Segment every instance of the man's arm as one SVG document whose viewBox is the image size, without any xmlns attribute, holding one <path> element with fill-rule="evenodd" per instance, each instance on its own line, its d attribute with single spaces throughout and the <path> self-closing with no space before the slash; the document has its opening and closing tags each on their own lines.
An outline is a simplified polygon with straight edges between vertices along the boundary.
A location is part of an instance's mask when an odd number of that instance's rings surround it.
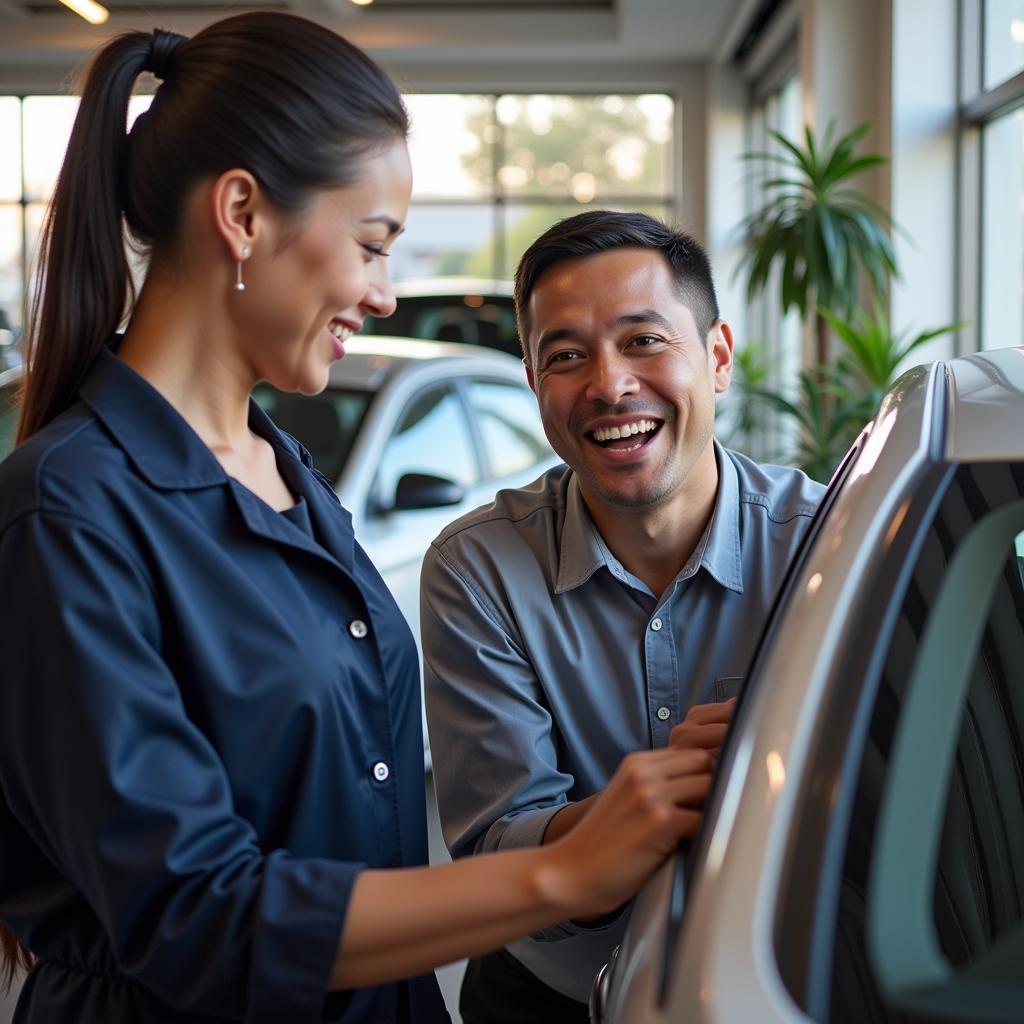
<svg viewBox="0 0 1024 1024">
<path fill-rule="evenodd" d="M 426 702 L 436 791 L 445 837 L 454 857 L 491 850 L 539 846 L 552 816 L 565 805 L 574 778 L 559 768 L 553 725 L 540 682 L 507 609 L 500 608 L 459 565 L 432 546 L 422 569 L 421 632 L 424 662 Z"/>
</svg>

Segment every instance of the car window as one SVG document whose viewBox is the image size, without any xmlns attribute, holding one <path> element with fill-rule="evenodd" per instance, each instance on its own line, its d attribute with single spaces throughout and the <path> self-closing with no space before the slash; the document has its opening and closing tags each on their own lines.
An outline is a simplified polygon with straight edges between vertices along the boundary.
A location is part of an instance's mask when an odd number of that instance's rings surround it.
<svg viewBox="0 0 1024 1024">
<path fill-rule="evenodd" d="M 467 394 L 481 433 L 490 475 L 499 478 L 527 470 L 550 457 L 551 449 L 544 433 L 535 396 L 526 386 L 508 382 L 474 380 L 467 383 Z"/>
<path fill-rule="evenodd" d="M 898 602 L 864 738 L 853 752 L 859 763 L 835 899 L 828 1020 L 834 1024 L 904 1024 L 942 1018 L 963 1023 L 1023 1018 L 1024 978 L 1016 968 L 1002 975 L 988 955 L 1016 932 L 1019 945 L 1024 914 L 1024 589 L 1019 554 L 1024 544 L 1024 465 L 959 467 L 921 543 Z M 949 737 L 947 772 L 931 770 L 931 759 L 941 756 L 943 734 Z M 988 536 L 1002 521 L 996 513 L 1008 515 L 1005 536 Z M 950 614 L 951 599 L 976 613 Z M 933 834 L 924 826 L 929 805 L 935 809 Z M 974 972 L 968 996 L 960 982 Z M 983 576 L 991 586 L 970 581 Z"/>
<path fill-rule="evenodd" d="M 371 392 L 361 390 L 330 388 L 315 396 L 279 392 L 265 383 L 254 389 L 253 396 L 280 429 L 296 438 L 309 452 L 317 469 L 333 482 L 338 481 L 350 455 L 373 396 Z"/>
<path fill-rule="evenodd" d="M 521 356 L 512 296 L 478 294 L 413 296 L 399 298 L 396 312 L 383 321 L 367 318 L 362 329 L 363 334 L 392 334 L 423 339 L 479 345 Z"/>
<path fill-rule="evenodd" d="M 392 506 L 400 477 L 410 473 L 433 475 L 467 487 L 479 481 L 480 473 L 467 418 L 459 396 L 449 384 L 427 388 L 408 404 L 382 454 L 377 476 L 372 491 L 374 501 L 383 509 Z"/>
<path fill-rule="evenodd" d="M 0 460 L 7 456 L 13 449 L 18 415 L 18 396 L 21 380 L 4 385 L 0 390 Z"/>
</svg>

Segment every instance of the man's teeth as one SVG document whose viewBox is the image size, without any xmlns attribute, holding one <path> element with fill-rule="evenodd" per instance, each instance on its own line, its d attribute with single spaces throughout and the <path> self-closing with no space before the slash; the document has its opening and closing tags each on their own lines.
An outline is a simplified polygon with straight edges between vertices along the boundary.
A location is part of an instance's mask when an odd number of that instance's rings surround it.
<svg viewBox="0 0 1024 1024">
<path fill-rule="evenodd" d="M 328 330 L 341 341 L 344 342 L 351 338 L 354 333 L 352 329 L 338 322 L 333 322 L 328 326 Z"/>
<path fill-rule="evenodd" d="M 594 439 L 599 442 L 624 438 L 635 434 L 653 431 L 657 425 L 654 420 L 641 420 L 628 424 L 596 429 L 593 433 Z"/>
</svg>

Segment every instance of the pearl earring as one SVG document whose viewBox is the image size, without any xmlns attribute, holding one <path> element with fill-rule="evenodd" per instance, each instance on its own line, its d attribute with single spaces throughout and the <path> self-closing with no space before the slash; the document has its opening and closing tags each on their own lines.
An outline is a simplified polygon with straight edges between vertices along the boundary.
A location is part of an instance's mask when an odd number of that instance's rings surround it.
<svg viewBox="0 0 1024 1024">
<path fill-rule="evenodd" d="M 248 258 L 250 254 L 250 250 L 247 245 L 243 245 L 240 254 L 241 258 L 237 261 L 236 282 L 233 289 L 237 292 L 244 292 L 246 287 L 242 277 L 242 261 Z"/>
</svg>

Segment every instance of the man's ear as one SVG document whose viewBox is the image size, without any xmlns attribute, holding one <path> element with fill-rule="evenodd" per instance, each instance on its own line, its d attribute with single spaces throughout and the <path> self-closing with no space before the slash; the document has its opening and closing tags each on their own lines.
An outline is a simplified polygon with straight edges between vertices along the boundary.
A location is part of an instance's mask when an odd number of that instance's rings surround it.
<svg viewBox="0 0 1024 1024">
<path fill-rule="evenodd" d="M 714 377 L 714 388 L 716 394 L 722 394 L 727 390 L 730 384 L 733 365 L 733 350 L 734 344 L 731 329 L 725 320 L 717 320 L 713 325 L 708 335 L 707 344 L 709 361 Z"/>
<path fill-rule="evenodd" d="M 524 358 L 523 363 L 527 382 L 531 390 L 536 396 L 536 390 L 535 379 L 533 369 L 529 362 Z"/>
<path fill-rule="evenodd" d="M 211 215 L 215 230 L 225 243 L 230 253 L 230 259 L 237 261 L 244 260 L 254 249 L 254 244 L 260 231 L 258 210 L 260 198 L 260 189 L 253 175 L 244 169 L 234 168 L 221 173 L 214 182 L 210 193 Z"/>
</svg>

